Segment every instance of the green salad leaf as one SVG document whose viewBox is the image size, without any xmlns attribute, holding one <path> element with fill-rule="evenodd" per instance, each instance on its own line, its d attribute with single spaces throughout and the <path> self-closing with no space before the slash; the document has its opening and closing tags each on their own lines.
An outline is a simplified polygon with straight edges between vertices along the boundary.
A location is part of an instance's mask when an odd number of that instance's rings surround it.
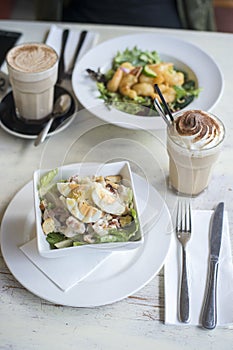
<svg viewBox="0 0 233 350">
<path fill-rule="evenodd" d="M 54 232 L 49 233 L 46 237 L 46 239 L 50 245 L 50 246 L 52 249 L 56 248 L 55 244 L 57 244 L 57 243 L 62 241 L 66 238 L 65 237 L 63 234 Z"/>
<path fill-rule="evenodd" d="M 137 217 L 137 213 L 135 209 L 131 208 L 130 212 L 132 216 L 132 220 L 129 224 L 122 228 L 118 229 L 116 228 L 112 229 L 110 228 L 106 234 L 102 236 L 95 235 L 95 240 L 94 244 L 106 243 L 117 242 L 128 242 L 134 237 L 134 242 L 136 240 L 134 236 L 138 232 L 139 226 L 138 218 Z M 89 243 L 84 242 L 80 239 L 79 235 L 75 236 L 72 238 L 68 238 L 64 236 L 64 234 L 57 232 L 52 232 L 46 235 L 46 240 L 50 245 L 51 249 L 61 248 L 73 246 L 79 246 L 86 245 Z"/>
<path fill-rule="evenodd" d="M 38 189 L 40 196 L 41 197 L 45 195 L 47 191 L 51 188 L 53 179 L 54 179 L 58 172 L 58 170 L 57 168 L 48 172 L 40 178 L 39 184 L 38 185 Z"/>
<path fill-rule="evenodd" d="M 177 96 L 177 100 L 179 100 L 187 96 L 198 96 L 201 90 L 200 88 L 196 89 L 195 88 L 191 89 L 185 89 L 185 87 L 183 86 L 174 86 L 174 88 L 176 92 Z"/>
<path fill-rule="evenodd" d="M 129 62 L 136 66 L 145 66 L 146 64 L 150 64 L 157 63 L 161 62 L 160 58 L 157 52 L 155 51 L 149 52 L 151 51 L 145 50 L 147 51 L 143 51 L 139 49 L 135 46 L 132 50 L 128 49 L 128 48 L 122 52 L 118 51 L 116 55 L 113 60 L 113 70 L 116 70 L 121 64 L 125 62 Z"/>
<path fill-rule="evenodd" d="M 136 210 L 132 208 L 130 211 L 133 220 L 127 225 L 122 228 L 118 229 L 114 228 L 115 229 L 109 229 L 107 234 L 102 236 L 98 236 L 96 243 L 118 242 L 126 242 L 130 241 L 131 238 L 135 236 L 135 235 L 138 231 L 139 227 L 139 224 Z"/>
</svg>

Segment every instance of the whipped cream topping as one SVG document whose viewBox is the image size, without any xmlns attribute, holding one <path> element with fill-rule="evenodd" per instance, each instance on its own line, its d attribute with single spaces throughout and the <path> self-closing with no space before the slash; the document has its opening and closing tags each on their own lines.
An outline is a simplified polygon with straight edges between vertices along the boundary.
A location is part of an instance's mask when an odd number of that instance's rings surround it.
<svg viewBox="0 0 233 350">
<path fill-rule="evenodd" d="M 195 150 L 208 149 L 213 147 L 220 143 L 223 139 L 224 135 L 224 128 L 221 122 L 217 118 L 210 114 L 206 112 L 199 110 L 189 110 L 177 116 L 174 122 L 169 130 L 170 137 L 177 143 L 188 149 Z"/>
<path fill-rule="evenodd" d="M 9 65 L 15 69 L 22 72 L 31 72 L 29 73 L 37 72 L 41 72 L 46 70 L 52 67 L 56 62 L 58 57 L 56 53 L 53 49 L 46 45 L 41 43 L 28 43 L 30 44 L 25 44 L 17 46 L 10 50 L 7 56 L 7 60 Z"/>
</svg>

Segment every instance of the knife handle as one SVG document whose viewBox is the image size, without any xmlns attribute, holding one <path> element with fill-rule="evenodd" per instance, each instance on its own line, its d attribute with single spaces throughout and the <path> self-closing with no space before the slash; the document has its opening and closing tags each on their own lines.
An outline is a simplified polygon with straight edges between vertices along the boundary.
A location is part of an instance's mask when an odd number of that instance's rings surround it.
<svg viewBox="0 0 233 350">
<path fill-rule="evenodd" d="M 205 328 L 210 329 L 214 329 L 216 325 L 217 319 L 216 295 L 217 285 L 218 263 L 218 261 L 212 259 L 211 261 L 210 259 L 208 278 L 208 282 L 206 292 L 205 304 L 204 305 L 202 317 L 202 326 Z"/>
<path fill-rule="evenodd" d="M 80 34 L 79 40 L 75 51 L 74 57 L 73 57 L 71 65 L 68 70 L 67 75 L 70 76 L 71 76 L 77 59 L 81 50 L 82 47 L 84 43 L 84 41 L 87 35 L 87 31 L 85 30 L 83 30 Z"/>
<path fill-rule="evenodd" d="M 68 29 L 64 29 L 62 35 L 62 42 L 60 55 L 59 59 L 58 70 L 58 76 L 57 83 L 60 84 L 63 79 L 64 72 L 65 68 L 64 57 L 65 48 L 69 33 L 69 31 Z"/>
</svg>

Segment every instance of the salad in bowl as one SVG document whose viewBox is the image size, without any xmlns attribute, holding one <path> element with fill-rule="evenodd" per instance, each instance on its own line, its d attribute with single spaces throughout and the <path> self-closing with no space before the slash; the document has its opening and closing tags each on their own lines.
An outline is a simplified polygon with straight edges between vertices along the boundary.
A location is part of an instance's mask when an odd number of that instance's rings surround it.
<svg viewBox="0 0 233 350">
<path fill-rule="evenodd" d="M 143 238 L 132 179 L 130 168 L 128 162 L 117 162 L 103 165 L 97 164 L 79 164 L 48 170 L 39 170 L 34 173 L 34 191 L 38 248 L 41 255 L 49 257 L 53 257 L 62 256 L 68 252 L 86 247 L 94 247 L 100 249 L 118 249 L 122 250 L 135 248 L 142 244 Z"/>
</svg>

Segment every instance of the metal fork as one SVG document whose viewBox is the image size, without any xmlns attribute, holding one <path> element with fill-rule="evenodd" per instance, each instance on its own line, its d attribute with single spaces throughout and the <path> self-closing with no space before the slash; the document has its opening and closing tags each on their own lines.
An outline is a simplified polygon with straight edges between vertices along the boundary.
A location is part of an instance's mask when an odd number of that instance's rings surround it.
<svg viewBox="0 0 233 350">
<path fill-rule="evenodd" d="M 58 81 L 57 81 L 60 85 L 63 80 L 70 80 L 72 77 L 73 71 L 77 60 L 84 43 L 85 40 L 88 33 L 85 29 L 80 34 L 76 49 L 71 63 L 70 66 L 67 71 L 65 71 L 64 56 L 65 49 L 69 33 L 69 29 L 67 29 L 63 31 L 62 40 L 62 46 L 60 56 L 58 74 Z"/>
<path fill-rule="evenodd" d="M 186 246 L 191 236 L 191 208 L 190 203 L 185 202 L 181 201 L 183 202 L 178 202 L 177 212 L 176 225 L 176 234 L 178 239 L 182 246 L 182 273 L 180 289 L 179 317 L 181 322 L 187 323 L 190 321 L 189 288 L 189 284 L 187 271 L 186 250 Z"/>
</svg>

